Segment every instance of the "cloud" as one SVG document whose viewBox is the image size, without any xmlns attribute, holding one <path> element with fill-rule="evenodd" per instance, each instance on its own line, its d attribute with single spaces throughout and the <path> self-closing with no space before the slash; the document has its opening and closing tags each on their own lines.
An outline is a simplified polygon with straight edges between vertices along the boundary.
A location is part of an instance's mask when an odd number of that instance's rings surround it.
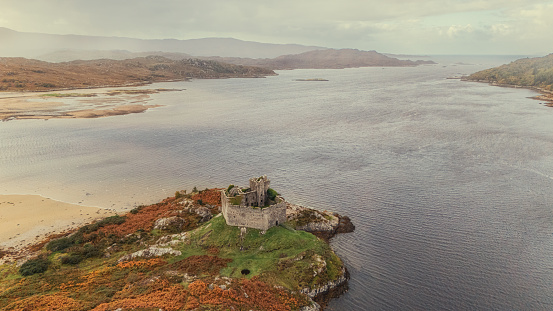
<svg viewBox="0 0 553 311">
<path fill-rule="evenodd" d="M 468 34 L 470 34 L 474 32 L 474 28 L 469 24 L 465 25 L 453 25 L 449 27 L 445 33 L 448 37 L 452 38 Z"/>
<path fill-rule="evenodd" d="M 77 34 L 132 37 L 141 38 L 171 38 L 184 39 L 204 37 L 234 37 L 239 39 L 279 43 L 296 43 L 334 47 L 345 47 L 382 50 L 401 53 L 411 53 L 415 51 L 431 54 L 435 47 L 443 48 L 444 39 L 452 46 L 452 51 L 479 52 L 482 47 L 512 40 L 511 45 L 515 50 L 553 50 L 546 40 L 536 38 L 553 31 L 553 1 L 533 0 L 361 0 L 282 0 L 278 1 L 258 0 L 211 0 L 207 1 L 175 0 L 118 0 L 48 0 L 0 0 L 2 4 L 0 15 L 0 26 L 22 31 L 67 34 L 72 33 Z M 517 47 L 518 42 L 523 43 L 525 47 Z"/>
<path fill-rule="evenodd" d="M 512 34 L 513 34 L 514 31 L 512 26 L 505 24 L 495 24 L 490 26 L 489 31 L 495 36 L 508 36 Z"/>
</svg>

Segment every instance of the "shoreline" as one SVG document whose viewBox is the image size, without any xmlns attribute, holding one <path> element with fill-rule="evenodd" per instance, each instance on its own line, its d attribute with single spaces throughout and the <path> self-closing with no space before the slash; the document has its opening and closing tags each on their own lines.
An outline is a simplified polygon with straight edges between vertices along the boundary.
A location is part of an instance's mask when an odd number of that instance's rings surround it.
<svg viewBox="0 0 553 311">
<path fill-rule="evenodd" d="M 0 255 L 0 263 L 11 255 L 17 257 L 24 257 L 26 248 L 40 242 L 53 234 L 58 234 L 76 228 L 100 218 L 104 218 L 108 216 L 115 215 L 113 211 L 97 207 L 90 207 L 58 201 L 38 195 L 24 195 L 15 194 L 11 195 L 0 195 L 0 229 L 0 250 L 8 254 L 4 256 Z"/>
<path fill-rule="evenodd" d="M 161 105 L 147 104 L 151 99 L 150 95 L 170 91 L 182 91 L 182 89 L 133 89 L 123 86 L 121 87 L 109 87 L 81 89 L 77 88 L 60 91 L 36 92 L 31 91 L 19 92 L 0 92 L 0 121 L 35 119 L 46 120 L 52 119 L 85 118 L 94 118 L 141 113 L 152 108 L 161 107 Z"/>
<path fill-rule="evenodd" d="M 464 78 L 461 78 L 461 81 L 469 82 L 486 83 L 491 86 L 511 88 L 520 88 L 532 90 L 540 94 L 540 95 L 529 97 L 527 98 L 540 101 L 544 101 L 544 103 L 539 103 L 549 107 L 553 107 L 553 91 L 549 91 L 538 87 L 532 86 L 523 86 L 519 85 L 503 84 L 495 82 L 483 80 L 472 80 Z"/>
<path fill-rule="evenodd" d="M 122 222 L 113 221 L 114 217 L 107 218 L 107 209 L 102 216 L 103 220 L 91 226 L 84 227 L 73 222 L 72 228 L 50 233 L 41 240 L 29 244 L 27 248 L 17 253 L 11 250 L 0 250 L 0 266 L 8 262 L 14 267 L 19 267 L 31 259 L 42 258 L 46 244 L 54 239 L 63 238 L 76 231 L 88 234 L 86 241 L 71 242 L 73 246 L 66 246 L 62 249 L 48 249 L 54 253 L 67 253 L 61 257 L 55 256 L 50 260 L 62 266 L 68 264 L 75 265 L 89 257 L 84 255 L 76 264 L 64 262 L 64 258 L 75 257 L 79 247 L 85 249 L 92 244 L 99 248 L 99 255 L 91 255 L 90 258 L 102 258 L 104 267 L 124 266 L 128 262 L 135 265 L 145 262 L 152 262 L 163 265 L 168 272 L 161 275 L 170 275 L 173 280 L 184 282 L 198 281 L 209 285 L 208 295 L 220 295 L 225 290 L 244 278 L 250 271 L 237 277 L 233 271 L 239 271 L 245 267 L 264 269 L 268 268 L 254 264 L 249 261 L 241 262 L 243 250 L 259 256 L 256 243 L 261 243 L 260 251 L 267 247 L 267 252 L 281 252 L 277 260 L 279 269 L 269 269 L 267 273 L 284 273 L 279 278 L 287 278 L 285 267 L 296 268 L 305 266 L 293 264 L 297 261 L 310 265 L 308 269 L 314 271 L 300 276 L 294 276 L 292 284 L 297 284 L 297 291 L 292 287 L 285 290 L 282 286 L 271 286 L 272 277 L 260 280 L 260 284 L 264 284 L 284 294 L 303 296 L 307 304 L 300 310 L 323 310 L 331 299 L 339 297 L 348 290 L 349 273 L 345 265 L 328 243 L 331 236 L 324 239 L 314 237 L 308 238 L 303 234 L 295 234 L 296 231 L 310 232 L 309 228 L 334 234 L 354 231 L 353 223 L 347 228 L 343 228 L 341 220 L 350 218 L 334 213 L 287 203 L 287 217 L 292 227 L 279 227 L 272 233 L 285 240 L 292 238 L 308 243 L 314 243 L 312 248 L 300 249 L 285 242 L 275 250 L 268 241 L 272 239 L 263 237 L 264 233 L 249 233 L 249 244 L 243 249 L 242 233 L 238 234 L 223 218 L 219 205 L 201 205 L 198 193 L 185 196 L 169 197 L 157 203 L 139 208 L 129 212 L 122 217 Z M 53 203 L 57 206 L 65 205 L 65 210 L 70 209 L 84 217 L 84 207 L 52 200 L 36 195 L 0 195 L 0 217 L 5 215 L 2 209 L 14 209 L 17 204 L 42 202 L 41 204 Z M 228 257 L 217 257 L 219 251 L 226 252 L 239 247 L 241 252 L 230 258 L 230 262 L 238 261 L 228 276 L 222 272 L 205 274 L 202 266 L 192 265 L 197 259 L 208 260 L 228 260 Z M 168 254 L 181 256 L 194 240 L 196 247 L 202 248 L 201 255 L 193 255 L 177 262 L 191 264 L 188 266 L 175 266 L 156 258 Z M 218 240 L 209 236 L 212 231 L 225 236 L 236 236 L 227 246 L 220 246 Z M 180 231 L 175 234 L 169 226 L 176 226 L 177 223 L 170 224 L 169 220 L 182 219 Z M 63 272 L 60 287 L 71 282 L 73 274 L 66 278 Z M 29 213 L 39 220 L 41 215 L 18 207 L 21 214 Z M 304 221 L 313 222 L 314 227 L 299 229 Z M 127 302 L 120 300 L 106 301 L 114 307 Z M 85 275 L 87 268 L 77 266 L 71 269 Z M 160 236 L 152 236 L 147 233 L 151 230 L 159 230 Z M 47 210 L 39 204 L 34 204 L 35 209 Z M 164 283 L 162 290 L 168 290 L 168 284 L 175 282 Z M 213 197 L 209 192 L 203 197 L 207 200 Z M 68 218 L 72 215 L 66 211 L 61 211 Z M 125 291 L 119 288 L 111 286 L 114 291 Z M 206 190 L 218 194 L 219 190 L 215 189 Z M 133 238 L 131 243 L 126 242 L 129 235 Z M 187 269 L 185 275 L 180 276 L 182 269 Z M 201 306 L 214 304 L 202 301 Z M 128 235 L 128 227 L 135 232 Z M 316 217 L 305 217 L 306 212 Z M 222 290 L 210 291 L 217 286 Z M 100 215 L 99 208 L 91 208 L 97 210 L 96 214 Z M 218 280 L 225 282 L 223 288 Z M 151 227 L 144 223 L 145 218 Z M 327 271 L 340 271 L 333 274 Z M 102 228 L 109 231 L 97 231 Z M 140 247 L 128 247 L 132 244 Z M 46 278 L 57 272 L 51 272 Z M 317 274 L 323 280 L 315 278 Z M 46 293 L 39 298 L 47 297 Z M 259 282 L 255 278 L 251 282 Z M 21 289 L 28 285 L 22 284 Z M 214 221 L 206 225 L 207 221 Z M 190 251 L 195 250 L 192 245 Z M 32 226 L 28 221 L 27 225 Z"/>
</svg>

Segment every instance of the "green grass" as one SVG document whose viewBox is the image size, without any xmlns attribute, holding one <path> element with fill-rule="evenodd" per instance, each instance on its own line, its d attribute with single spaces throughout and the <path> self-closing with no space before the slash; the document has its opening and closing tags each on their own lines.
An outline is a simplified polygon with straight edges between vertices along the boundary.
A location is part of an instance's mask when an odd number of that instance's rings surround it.
<svg viewBox="0 0 553 311">
<path fill-rule="evenodd" d="M 260 280 L 273 285 L 279 285 L 293 291 L 308 286 L 314 288 L 340 276 L 343 264 L 326 243 L 307 232 L 295 230 L 288 225 L 273 227 L 263 234 L 260 230 L 248 228 L 244 237 L 240 236 L 240 228 L 227 225 L 223 217 L 220 215 L 187 234 L 188 238 L 174 247 L 183 253 L 178 256 L 166 256 L 167 264 L 153 268 L 110 269 L 105 275 L 101 273 L 94 278 L 95 282 L 85 290 L 81 289 L 71 293 L 71 297 L 85 303 L 83 310 L 87 310 L 102 302 L 110 301 L 115 293 L 123 289 L 128 282 L 135 283 L 137 292 L 141 287 L 149 291 L 149 286 L 140 284 L 153 277 L 164 277 L 164 272 L 175 269 L 172 264 L 192 256 L 206 255 L 232 259 L 225 268 L 221 269 L 220 275 L 235 278 L 251 278 L 256 276 Z M 29 297 L 33 295 L 44 295 L 59 292 L 61 284 L 66 284 L 70 281 L 75 284 L 83 282 L 88 272 L 101 271 L 108 267 L 114 267 L 122 256 L 147 247 L 138 243 L 125 244 L 118 242 L 119 250 L 107 258 L 99 255 L 109 243 L 96 246 L 89 245 L 82 241 L 78 241 L 77 237 L 51 244 L 51 251 L 41 251 L 50 262 L 49 267 L 45 272 L 24 277 L 18 271 L 17 265 L 0 265 L 0 310 L 19 297 Z M 120 217 L 114 217 L 95 224 L 83 227 L 80 234 L 100 225 L 123 221 Z M 142 233 L 144 243 L 153 243 L 162 232 L 157 231 Z M 75 254 L 82 255 L 82 261 L 72 265 L 62 263 L 62 258 Z M 314 272 L 321 258 L 326 262 L 326 269 L 314 276 Z M 198 267 L 199 277 L 210 277 L 205 273 L 205 268 Z M 246 277 L 240 272 L 247 268 L 250 272 Z"/>
<path fill-rule="evenodd" d="M 237 196 L 229 198 L 230 203 L 233 205 L 240 205 L 242 200 L 242 196 L 240 195 Z"/>
<path fill-rule="evenodd" d="M 309 233 L 279 226 L 270 228 L 264 235 L 260 230 L 248 228 L 246 235 L 242 241 L 240 237 L 240 231 L 239 227 L 227 226 L 223 217 L 216 217 L 191 234 L 191 244 L 183 247 L 183 254 L 182 258 L 188 257 L 184 252 L 194 255 L 206 254 L 208 252 L 200 253 L 202 248 L 206 250 L 214 247 L 219 249 L 219 257 L 233 259 L 225 268 L 221 270 L 221 275 L 236 278 L 244 277 L 241 273 L 242 269 L 247 269 L 251 272 L 245 277 L 250 278 L 256 276 L 266 276 L 273 282 L 291 289 L 307 285 L 316 285 L 337 277 L 341 272 L 342 263 L 326 243 Z M 324 277 L 313 278 L 312 264 L 314 263 L 315 254 L 322 256 L 327 261 L 327 268 Z"/>
</svg>

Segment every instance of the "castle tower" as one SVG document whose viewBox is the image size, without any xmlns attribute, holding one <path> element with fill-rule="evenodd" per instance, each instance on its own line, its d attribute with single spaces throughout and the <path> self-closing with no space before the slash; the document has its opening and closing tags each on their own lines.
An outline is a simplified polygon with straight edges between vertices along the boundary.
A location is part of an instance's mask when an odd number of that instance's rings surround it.
<svg viewBox="0 0 553 311">
<path fill-rule="evenodd" d="M 266 205 L 268 201 L 267 196 L 267 192 L 269 188 L 270 184 L 270 181 L 265 174 L 263 176 L 256 178 L 250 178 L 249 183 L 250 181 L 250 189 L 251 191 L 255 191 L 257 194 L 257 206 L 261 207 Z"/>
</svg>

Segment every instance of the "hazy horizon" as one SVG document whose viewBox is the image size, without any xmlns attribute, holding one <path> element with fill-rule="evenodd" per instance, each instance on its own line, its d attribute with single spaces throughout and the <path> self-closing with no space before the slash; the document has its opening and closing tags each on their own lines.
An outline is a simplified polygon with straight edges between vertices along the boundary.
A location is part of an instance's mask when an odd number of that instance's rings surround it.
<svg viewBox="0 0 553 311">
<path fill-rule="evenodd" d="M 26 1 L 0 0 L 3 8 L 0 14 L 0 26 L 20 32 L 146 39 L 172 39 L 183 40 L 205 38 L 231 38 L 246 41 L 280 44 L 294 44 L 332 48 L 348 48 L 364 50 L 373 50 L 384 53 L 417 55 L 547 55 L 553 51 L 553 44 L 542 35 L 553 31 L 553 1 L 519 0 L 464 1 L 452 0 L 419 0 L 415 1 L 395 0 L 385 2 L 367 1 L 282 1 L 273 3 L 254 1 L 220 1 L 198 2 L 168 0 L 155 2 L 145 1 L 133 1 L 131 8 L 126 1 L 71 1 L 55 0 L 46 2 L 40 1 Z"/>
<path fill-rule="evenodd" d="M 235 40 L 247 43 L 258 43 L 277 46 L 282 45 L 319 48 L 324 49 L 350 49 L 364 51 L 375 51 L 382 54 L 386 54 L 395 57 L 409 57 L 413 56 L 420 57 L 437 57 L 468 56 L 484 56 L 503 56 L 526 57 L 535 57 L 544 56 L 553 53 L 553 52 L 550 52 L 542 54 L 491 53 L 487 54 L 481 53 L 436 53 L 400 53 L 393 51 L 366 50 L 349 47 L 338 47 L 334 48 L 325 46 L 305 45 L 298 43 L 277 43 L 265 41 L 256 41 L 246 40 L 230 37 L 208 37 L 185 39 L 166 38 L 162 39 L 145 39 L 130 37 L 108 36 L 100 36 L 69 34 L 56 34 L 41 32 L 25 32 L 5 27 L 0 27 L 0 29 L 5 29 L 24 34 L 42 35 L 79 36 L 84 36 L 94 38 L 122 39 L 153 40 L 159 40 L 163 41 L 168 40 L 189 41 L 211 39 L 224 39 Z M 94 49 L 62 48 L 57 49 L 51 46 L 51 50 L 56 52 L 67 51 L 81 51 L 100 52 L 104 51 L 109 52 L 124 52 L 133 53 L 156 52 L 163 52 L 154 49 L 146 51 L 133 51 L 124 48 L 116 49 L 98 47 L 100 48 Z M 12 56 L 0 56 L 1 57 L 14 57 Z M 187 52 L 178 52 L 184 54 Z"/>
</svg>

